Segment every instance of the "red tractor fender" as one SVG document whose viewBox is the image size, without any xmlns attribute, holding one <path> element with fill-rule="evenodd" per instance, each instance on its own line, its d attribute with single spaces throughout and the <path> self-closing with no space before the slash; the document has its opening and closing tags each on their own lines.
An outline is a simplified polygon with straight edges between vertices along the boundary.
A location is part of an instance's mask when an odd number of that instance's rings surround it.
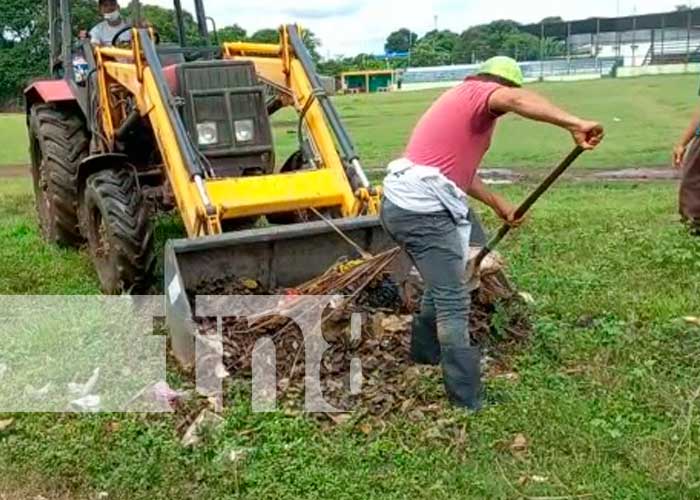
<svg viewBox="0 0 700 500">
<path fill-rule="evenodd" d="M 42 81 L 36 81 L 26 88 L 24 92 L 27 111 L 35 104 L 41 103 L 64 102 L 75 102 L 77 101 L 68 83 L 64 80 L 46 80 Z"/>
</svg>

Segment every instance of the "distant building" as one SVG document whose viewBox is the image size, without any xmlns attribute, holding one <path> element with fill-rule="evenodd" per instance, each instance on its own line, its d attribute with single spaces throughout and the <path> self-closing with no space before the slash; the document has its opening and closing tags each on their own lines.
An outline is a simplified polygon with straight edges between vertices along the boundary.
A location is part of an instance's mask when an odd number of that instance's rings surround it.
<svg viewBox="0 0 700 500">
<path fill-rule="evenodd" d="M 368 93 L 388 91 L 395 89 L 397 78 L 397 72 L 394 70 L 368 70 L 364 71 L 359 71 L 345 72 L 341 74 L 341 87 L 344 93 Z"/>
</svg>

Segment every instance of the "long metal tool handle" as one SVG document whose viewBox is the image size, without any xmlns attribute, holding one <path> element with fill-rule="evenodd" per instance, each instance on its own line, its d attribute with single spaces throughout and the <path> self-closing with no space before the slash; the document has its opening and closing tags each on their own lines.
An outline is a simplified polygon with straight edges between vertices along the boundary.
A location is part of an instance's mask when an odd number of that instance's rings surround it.
<svg viewBox="0 0 700 500">
<path fill-rule="evenodd" d="M 367 260 L 373 258 L 373 255 L 363 249 L 354 241 L 348 236 L 330 219 L 326 217 L 322 214 L 314 207 L 310 207 L 310 210 L 337 233 L 340 237 L 356 250 L 361 257 L 363 259 Z"/>
<path fill-rule="evenodd" d="M 585 151 L 581 146 L 577 146 L 542 182 L 522 203 L 516 210 L 514 216 L 517 221 L 525 216 L 528 211 L 534 204 L 552 185 L 575 161 Z M 481 251 L 477 255 L 475 259 L 475 268 L 478 269 L 482 262 L 493 250 L 510 231 L 512 227 L 510 223 L 505 223 Z"/>
</svg>

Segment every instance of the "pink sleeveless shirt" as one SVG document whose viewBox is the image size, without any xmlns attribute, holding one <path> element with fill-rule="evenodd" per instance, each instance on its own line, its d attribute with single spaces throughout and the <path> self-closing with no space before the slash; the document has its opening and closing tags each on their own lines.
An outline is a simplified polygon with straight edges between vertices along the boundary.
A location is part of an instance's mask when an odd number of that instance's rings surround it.
<svg viewBox="0 0 700 500">
<path fill-rule="evenodd" d="M 492 113 L 489 108 L 489 101 L 491 94 L 503 86 L 496 83 L 473 80 L 468 80 L 443 94 L 422 117 L 413 132 L 404 156 L 414 164 L 439 168 L 441 172 L 463 190 L 467 190 L 471 183 L 483 158 L 490 147 L 492 135 L 499 115 Z"/>
</svg>

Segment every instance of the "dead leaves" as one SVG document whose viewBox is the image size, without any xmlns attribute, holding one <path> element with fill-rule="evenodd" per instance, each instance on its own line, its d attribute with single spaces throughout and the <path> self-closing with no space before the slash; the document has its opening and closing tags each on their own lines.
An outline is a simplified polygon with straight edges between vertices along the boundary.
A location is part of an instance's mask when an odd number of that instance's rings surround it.
<svg viewBox="0 0 700 500">
<path fill-rule="evenodd" d="M 514 456 L 518 457 L 522 457 L 527 453 L 529 444 L 527 438 L 523 434 L 519 433 L 514 436 L 512 441 L 509 446 L 511 452 Z"/>
<path fill-rule="evenodd" d="M 691 316 L 687 316 L 683 318 L 683 321 L 690 325 L 700 327 L 700 319 L 699 317 Z"/>
<path fill-rule="evenodd" d="M 390 289 L 399 289 L 389 280 L 367 287 L 366 291 L 376 295 L 370 300 L 364 295 L 327 318 L 322 327 L 324 339 L 328 346 L 320 363 L 321 392 L 325 401 L 341 412 L 317 415 L 326 423 L 344 426 L 360 413 L 379 419 L 389 414 L 400 415 L 413 421 L 420 421 L 430 416 L 443 414 L 446 407 L 439 368 L 416 367 L 410 360 L 410 335 L 412 316 L 405 314 L 407 305 L 396 304 Z M 224 365 L 219 367 L 217 375 L 248 379 L 252 373 L 252 353 L 257 341 L 263 337 L 271 338 L 274 344 L 277 373 L 277 407 L 290 414 L 302 414 L 305 397 L 306 360 L 303 335 L 296 325 L 287 323 L 283 318 L 266 316 L 251 329 L 246 319 L 223 318 Z M 475 340 L 489 347 L 490 351 L 499 351 L 494 345 L 511 346 L 527 338 L 530 330 L 525 301 L 506 288 L 496 275 L 492 275 L 472 297 L 470 332 Z M 216 280 L 196 291 L 203 295 L 230 295 L 251 293 L 253 283 Z M 361 336 L 351 334 L 350 315 L 356 312 L 363 316 Z M 203 332 L 216 330 L 216 321 L 201 317 L 198 321 Z M 498 340 L 492 340 L 492 317 L 499 312 Z M 517 382 L 517 374 L 511 373 L 504 367 L 501 373 L 506 380 Z M 369 306 L 381 302 L 386 305 L 394 303 L 394 308 Z M 359 431 L 365 433 L 371 426 L 364 425 Z M 255 294 L 265 293 L 258 287 Z"/>
</svg>

